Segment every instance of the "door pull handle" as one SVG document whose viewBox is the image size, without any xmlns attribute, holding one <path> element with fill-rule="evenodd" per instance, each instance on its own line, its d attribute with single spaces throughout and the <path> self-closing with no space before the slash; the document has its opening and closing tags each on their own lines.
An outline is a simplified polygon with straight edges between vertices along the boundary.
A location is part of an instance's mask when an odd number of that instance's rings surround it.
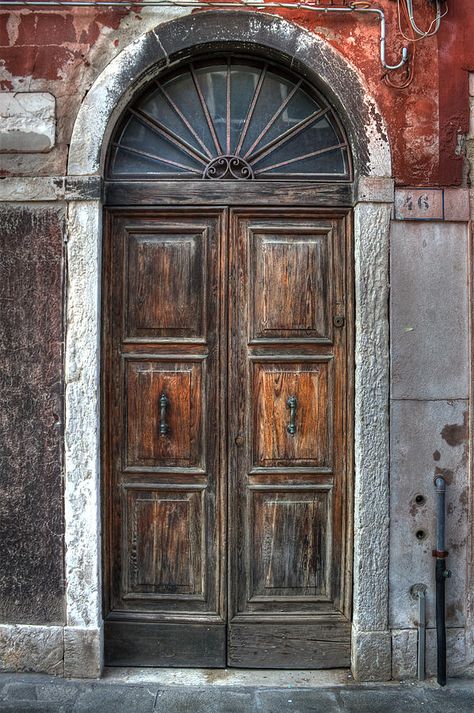
<svg viewBox="0 0 474 713">
<path fill-rule="evenodd" d="M 295 435 L 296 431 L 296 418 L 297 400 L 296 396 L 293 395 L 288 398 L 287 402 L 287 406 L 290 410 L 290 420 L 287 426 L 287 431 L 291 436 Z"/>
<path fill-rule="evenodd" d="M 160 407 L 160 423 L 159 430 L 160 436 L 164 436 L 168 434 L 170 429 L 167 423 L 166 418 L 167 407 L 169 406 L 170 402 L 167 396 L 166 396 L 164 392 L 160 395 L 159 401 Z"/>
</svg>

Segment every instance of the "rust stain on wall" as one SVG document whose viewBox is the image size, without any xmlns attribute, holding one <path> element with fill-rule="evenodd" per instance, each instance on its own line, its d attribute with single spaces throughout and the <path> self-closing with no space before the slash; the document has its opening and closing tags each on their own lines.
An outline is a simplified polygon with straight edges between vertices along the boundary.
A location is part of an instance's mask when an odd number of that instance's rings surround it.
<svg viewBox="0 0 474 713">
<path fill-rule="evenodd" d="M 468 434 L 468 413 L 464 412 L 464 420 L 463 424 L 446 424 L 441 431 L 441 436 L 449 446 L 454 447 L 461 445 L 467 440 Z"/>
</svg>

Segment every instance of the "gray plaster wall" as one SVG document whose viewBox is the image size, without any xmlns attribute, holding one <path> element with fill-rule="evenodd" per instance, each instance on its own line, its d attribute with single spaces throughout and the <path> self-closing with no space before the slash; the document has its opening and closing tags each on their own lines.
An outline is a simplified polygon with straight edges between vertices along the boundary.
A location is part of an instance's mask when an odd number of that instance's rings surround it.
<svg viewBox="0 0 474 713">
<path fill-rule="evenodd" d="M 391 228 L 391 323 L 391 415 L 389 619 L 393 631 L 392 642 L 394 676 L 414 675 L 416 670 L 416 623 L 418 619 L 417 601 L 409 592 L 413 584 L 421 583 L 427 586 L 428 655 L 428 669 L 434 671 L 435 639 L 434 633 L 435 591 L 433 550 L 436 533 L 434 479 L 439 473 L 445 477 L 447 484 L 447 533 L 448 565 L 453 574 L 447 585 L 447 613 L 449 664 L 451 673 L 456 673 L 469 663 L 465 648 L 466 603 L 469 584 L 467 580 L 470 487 L 469 478 L 469 388 L 468 225 L 463 223 L 393 221 Z"/>
</svg>

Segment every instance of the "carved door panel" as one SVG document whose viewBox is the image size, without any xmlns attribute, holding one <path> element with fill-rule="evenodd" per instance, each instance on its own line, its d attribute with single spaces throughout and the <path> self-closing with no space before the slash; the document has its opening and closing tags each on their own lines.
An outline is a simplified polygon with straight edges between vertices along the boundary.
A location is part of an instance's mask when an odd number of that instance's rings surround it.
<svg viewBox="0 0 474 713">
<path fill-rule="evenodd" d="M 106 572 L 106 660 L 112 664 L 225 666 L 225 617 L 222 580 L 225 545 L 222 539 L 222 469 L 225 426 L 218 390 L 222 325 L 221 254 L 223 212 L 188 210 L 146 211 L 117 210 L 108 214 L 108 242 L 103 264 L 109 272 L 105 301 L 110 322 L 105 325 L 106 338 L 104 368 L 107 478 L 108 568 Z"/>
<path fill-rule="evenodd" d="M 234 211 L 231 216 L 230 267 L 232 297 L 230 315 L 229 425 L 230 569 L 228 663 L 233 666 L 283 668 L 323 668 L 349 665 L 350 633 L 345 575 L 347 508 L 346 488 L 347 438 L 350 427 L 346 402 L 348 387 L 347 332 L 345 321 L 349 315 L 345 269 L 346 235 L 344 221 L 304 211 Z"/>
<path fill-rule="evenodd" d="M 121 665 L 300 668 L 323 668 L 349 665 L 348 529 L 350 493 L 345 471 L 350 467 L 351 418 L 348 403 L 351 388 L 349 287 L 346 273 L 347 227 L 345 218 L 306 209 L 136 209 L 113 209 L 106 214 L 103 368 L 104 406 L 105 638 L 107 664 Z"/>
</svg>

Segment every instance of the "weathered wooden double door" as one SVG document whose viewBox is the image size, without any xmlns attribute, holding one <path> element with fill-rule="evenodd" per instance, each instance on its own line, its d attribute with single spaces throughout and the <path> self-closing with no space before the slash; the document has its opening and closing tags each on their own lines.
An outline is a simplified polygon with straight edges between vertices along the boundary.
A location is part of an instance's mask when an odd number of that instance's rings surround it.
<svg viewBox="0 0 474 713">
<path fill-rule="evenodd" d="M 349 235 L 347 216 L 311 209 L 183 207 L 174 209 L 112 209 L 106 214 L 107 238 L 104 256 L 104 443 L 106 663 L 124 665 L 284 668 L 326 668 L 350 664 L 349 581 L 350 452 L 351 332 L 350 283 L 347 270 Z"/>
</svg>

